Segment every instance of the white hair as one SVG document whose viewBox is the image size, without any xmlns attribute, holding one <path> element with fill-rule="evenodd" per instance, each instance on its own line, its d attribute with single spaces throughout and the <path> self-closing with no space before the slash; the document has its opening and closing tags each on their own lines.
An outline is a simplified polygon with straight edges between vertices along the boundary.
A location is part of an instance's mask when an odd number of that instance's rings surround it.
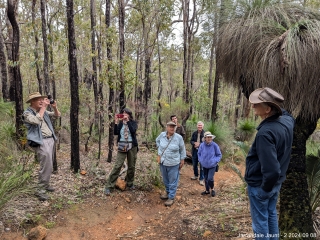
<svg viewBox="0 0 320 240">
<path fill-rule="evenodd" d="M 202 121 L 198 121 L 197 125 L 202 124 L 200 125 L 204 126 L 204 123 Z"/>
</svg>

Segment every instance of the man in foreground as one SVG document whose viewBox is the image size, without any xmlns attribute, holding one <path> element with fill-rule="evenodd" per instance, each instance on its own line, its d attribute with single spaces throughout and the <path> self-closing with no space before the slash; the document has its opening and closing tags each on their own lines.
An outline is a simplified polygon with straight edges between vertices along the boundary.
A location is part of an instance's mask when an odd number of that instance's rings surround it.
<svg viewBox="0 0 320 240">
<path fill-rule="evenodd" d="M 270 88 L 260 88 L 251 93 L 249 100 L 254 110 L 254 114 L 263 120 L 257 128 L 257 134 L 246 159 L 246 164 L 245 179 L 248 185 L 248 192 L 250 203 L 250 209 L 252 220 L 252 226 L 256 239 L 279 239 L 279 233 L 277 213 L 276 207 L 278 196 L 282 183 L 285 179 L 290 159 L 293 137 L 294 119 L 288 112 L 279 107 L 284 100 L 283 96 Z"/>
<path fill-rule="evenodd" d="M 57 138 L 56 137 L 50 118 L 50 116 L 56 117 L 60 117 L 60 113 L 57 107 L 56 101 L 52 101 L 51 105 L 54 111 L 50 112 L 46 110 L 48 105 L 50 105 L 50 101 L 47 96 L 43 96 L 38 92 L 30 94 L 26 103 L 30 103 L 30 105 L 23 114 L 23 120 L 26 126 L 28 131 L 27 136 L 28 143 L 35 151 L 37 155 L 37 158 L 40 164 L 39 176 L 38 189 L 35 195 L 37 196 L 39 200 L 44 201 L 49 198 L 45 191 L 53 192 L 54 188 L 49 184 L 50 179 L 53 169 L 53 159 L 54 143 Z"/>
</svg>

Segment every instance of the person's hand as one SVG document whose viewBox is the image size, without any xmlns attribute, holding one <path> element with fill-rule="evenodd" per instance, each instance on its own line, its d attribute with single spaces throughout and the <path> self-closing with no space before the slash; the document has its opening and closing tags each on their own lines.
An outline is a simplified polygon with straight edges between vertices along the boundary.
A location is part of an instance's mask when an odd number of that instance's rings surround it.
<svg viewBox="0 0 320 240">
<path fill-rule="evenodd" d="M 119 117 L 118 119 L 117 114 L 115 114 L 115 124 L 118 124 L 119 120 Z"/>
<path fill-rule="evenodd" d="M 200 144 L 199 142 L 195 142 L 194 145 L 195 148 L 198 148 Z"/>
<path fill-rule="evenodd" d="M 180 161 L 179 171 L 183 166 L 184 164 L 184 159 Z"/>
<path fill-rule="evenodd" d="M 50 105 L 54 108 L 57 108 L 57 102 L 55 100 L 53 104 Z M 50 102 L 49 101 L 49 103 L 50 103 Z"/>
<path fill-rule="evenodd" d="M 157 155 L 157 163 L 160 164 L 161 159 L 160 155 Z"/>
</svg>

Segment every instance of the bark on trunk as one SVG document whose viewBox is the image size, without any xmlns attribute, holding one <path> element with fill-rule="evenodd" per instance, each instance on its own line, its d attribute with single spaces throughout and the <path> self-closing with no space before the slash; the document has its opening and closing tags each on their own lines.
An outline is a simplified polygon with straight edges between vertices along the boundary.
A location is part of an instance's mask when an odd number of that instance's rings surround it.
<svg viewBox="0 0 320 240">
<path fill-rule="evenodd" d="M 124 73 L 124 52 L 125 48 L 124 33 L 124 29 L 125 11 L 124 0 L 118 0 L 119 10 L 119 45 L 120 51 L 119 51 L 120 71 L 120 88 L 119 101 L 120 109 L 126 108 L 125 107 L 126 102 L 125 97 L 125 92 Z"/>
<path fill-rule="evenodd" d="M 305 172 L 306 168 L 306 141 L 316 128 L 317 122 L 316 120 L 308 120 L 297 117 L 294 130 L 294 136 L 290 163 L 287 172 L 286 179 L 282 185 L 280 196 L 280 211 L 279 226 L 281 233 L 309 233 L 307 234 L 314 233 L 312 215 L 308 190 L 307 176 Z M 283 234 L 280 239 L 284 239 Z M 297 239 L 303 239 L 301 237 Z"/>
<path fill-rule="evenodd" d="M 6 20 L 7 29 L 8 33 L 8 44 L 6 44 L 7 51 L 7 55 L 8 61 L 14 62 L 13 61 L 12 51 L 13 37 L 13 30 L 8 17 Z M 9 95 L 10 101 L 14 102 L 15 100 L 15 83 L 14 70 L 13 66 L 9 65 L 8 64 L 8 69 L 9 87 Z"/>
<path fill-rule="evenodd" d="M 0 15 L 0 65 L 1 73 L 2 91 L 2 96 L 4 101 L 5 101 L 9 100 L 8 81 L 8 80 L 7 61 L 5 53 L 5 49 L 4 40 L 2 33 L 2 20 Z"/>
<path fill-rule="evenodd" d="M 19 27 L 18 23 L 16 19 L 15 9 L 17 8 L 17 1 L 13 0 L 8 0 L 8 5 L 7 14 L 11 24 L 13 31 L 12 54 L 14 65 L 13 70 L 14 74 L 15 88 L 15 93 L 16 127 L 16 136 L 19 141 L 22 136 L 23 136 L 24 132 L 22 127 L 23 125 L 22 119 L 21 117 L 23 113 L 23 96 L 22 81 L 20 72 L 19 57 L 19 46 L 20 38 Z"/>
<path fill-rule="evenodd" d="M 47 28 L 46 19 L 46 4 L 45 0 L 40 0 L 40 2 L 41 8 L 40 6 L 41 11 L 42 29 L 43 46 L 44 52 L 43 70 L 44 78 L 44 90 L 46 95 L 50 94 L 50 88 L 49 69 L 49 59 L 48 48 L 47 37 L 47 33 L 46 26 Z"/>
<path fill-rule="evenodd" d="M 109 35 L 108 37 L 107 35 L 107 50 L 108 68 L 108 72 L 107 76 L 109 85 L 109 92 L 108 109 L 109 123 L 109 127 L 108 132 L 109 130 L 108 141 L 108 155 L 107 162 L 111 162 L 112 161 L 112 157 L 114 144 L 114 127 L 115 125 L 113 116 L 114 114 L 113 105 L 114 107 L 114 86 L 110 72 L 112 63 L 112 42 Z M 105 25 L 106 23 L 107 33 L 110 31 L 108 31 L 111 25 L 111 0 L 106 0 Z"/>
<path fill-rule="evenodd" d="M 80 168 L 79 142 L 79 119 L 78 121 L 79 113 L 79 92 L 78 88 L 79 82 L 76 53 L 76 42 L 75 37 L 73 5 L 73 0 L 66 0 L 67 7 L 66 10 L 67 14 L 68 34 L 68 39 L 69 47 L 68 51 L 69 69 L 70 86 L 71 100 L 70 114 L 71 136 L 71 167 L 74 171 L 76 174 Z"/>
<path fill-rule="evenodd" d="M 35 47 L 34 52 L 36 71 L 36 76 L 37 76 L 39 92 L 42 94 L 44 93 L 43 90 L 43 84 L 42 79 L 40 74 L 39 63 L 38 65 L 39 57 L 38 51 L 39 45 L 39 41 L 38 34 L 35 21 L 36 17 L 36 6 L 37 0 L 33 0 L 32 3 L 32 23 L 33 31 L 35 42 Z"/>
<path fill-rule="evenodd" d="M 93 86 L 94 95 L 95 107 L 95 111 L 94 115 L 95 121 L 94 120 L 96 128 L 97 127 L 98 113 L 98 104 L 99 99 L 98 95 L 97 76 L 97 66 L 96 47 L 96 42 L 95 37 L 96 39 L 96 34 L 95 27 L 96 29 L 95 10 L 95 0 L 90 0 L 90 8 L 91 28 L 91 49 L 92 59 L 91 57 L 92 63 L 92 75 L 91 75 Z"/>
</svg>

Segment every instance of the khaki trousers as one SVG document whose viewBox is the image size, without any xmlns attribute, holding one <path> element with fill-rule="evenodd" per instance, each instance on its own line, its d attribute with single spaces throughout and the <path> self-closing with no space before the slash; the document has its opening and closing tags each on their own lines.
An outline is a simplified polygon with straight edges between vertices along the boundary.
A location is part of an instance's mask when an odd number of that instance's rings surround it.
<svg viewBox="0 0 320 240">
<path fill-rule="evenodd" d="M 53 169 L 53 154 L 54 142 L 54 138 L 45 138 L 47 139 L 43 139 L 43 144 L 39 146 L 36 150 L 37 156 L 37 158 L 40 164 L 39 176 L 38 177 L 39 183 L 39 187 L 41 188 L 45 188 L 49 186 L 49 183 L 50 179 Z"/>
<path fill-rule="evenodd" d="M 126 178 L 126 180 L 127 186 L 131 187 L 133 185 L 135 172 L 135 167 L 137 156 L 137 146 L 133 146 L 127 153 L 118 152 L 116 161 L 114 166 L 110 174 L 108 180 L 107 178 L 106 188 L 110 189 L 114 189 L 116 181 L 118 177 L 124 162 L 127 157 L 128 167 Z"/>
</svg>

